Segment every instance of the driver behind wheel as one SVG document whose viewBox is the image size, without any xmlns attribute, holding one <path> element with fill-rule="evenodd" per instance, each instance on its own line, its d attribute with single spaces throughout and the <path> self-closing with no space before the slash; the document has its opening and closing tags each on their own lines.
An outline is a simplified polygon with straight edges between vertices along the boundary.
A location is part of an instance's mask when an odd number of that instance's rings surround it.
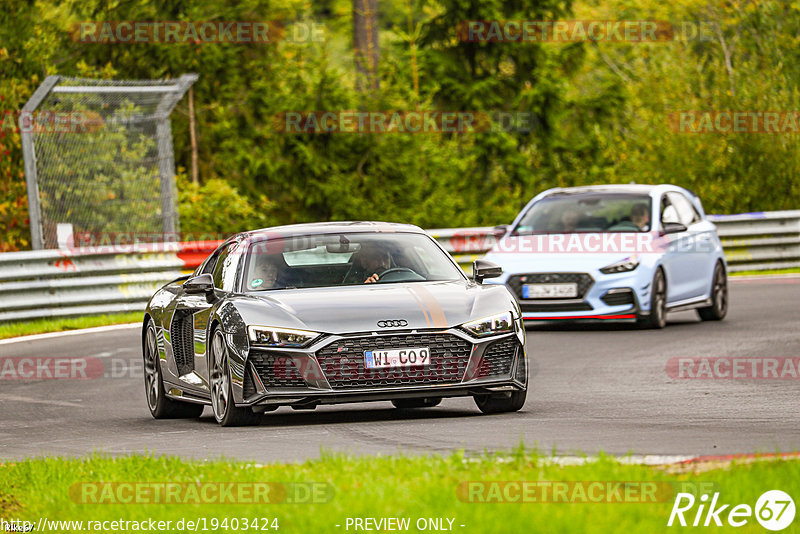
<svg viewBox="0 0 800 534">
<path fill-rule="evenodd" d="M 650 216 L 647 204 L 637 203 L 632 207 L 630 217 L 631 222 L 637 226 L 642 231 L 648 231 L 650 223 Z"/>
<path fill-rule="evenodd" d="M 353 283 L 359 281 L 364 281 L 362 283 L 376 283 L 379 279 L 379 275 L 392 267 L 392 258 L 390 253 L 386 248 L 379 244 L 367 242 L 363 244 L 361 249 L 353 261 L 353 267 L 346 278 L 345 283 Z"/>
</svg>

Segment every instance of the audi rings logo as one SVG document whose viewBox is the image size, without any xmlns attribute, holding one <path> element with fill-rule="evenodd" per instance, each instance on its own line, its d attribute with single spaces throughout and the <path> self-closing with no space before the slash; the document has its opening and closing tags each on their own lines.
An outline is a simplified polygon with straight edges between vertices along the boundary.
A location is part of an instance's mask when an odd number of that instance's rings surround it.
<svg viewBox="0 0 800 534">
<path fill-rule="evenodd" d="M 377 326 L 383 328 L 399 327 L 403 327 L 408 326 L 408 321 L 400 319 L 402 320 L 383 320 L 377 322 Z"/>
</svg>

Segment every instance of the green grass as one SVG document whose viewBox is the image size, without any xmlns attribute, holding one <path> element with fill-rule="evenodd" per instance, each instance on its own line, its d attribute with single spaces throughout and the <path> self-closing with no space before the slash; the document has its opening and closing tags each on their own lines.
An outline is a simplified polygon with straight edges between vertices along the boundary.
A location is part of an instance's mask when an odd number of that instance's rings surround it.
<svg viewBox="0 0 800 534">
<path fill-rule="evenodd" d="M 319 459 L 298 464 L 272 464 L 260 466 L 252 463 L 220 461 L 208 462 L 185 461 L 172 457 L 134 456 L 111 458 L 97 455 L 82 459 L 47 458 L 0 464 L 0 517 L 15 517 L 36 523 L 41 516 L 51 520 L 172 520 L 205 518 L 210 529 L 210 519 L 239 518 L 277 518 L 281 532 L 304 533 L 344 532 L 347 517 L 409 517 L 413 525 L 417 518 L 455 518 L 453 531 L 467 533 L 511 533 L 540 532 L 557 533 L 598 532 L 649 533 L 683 529 L 665 527 L 674 501 L 672 493 L 656 503 L 466 503 L 456 495 L 460 484 L 469 481 L 640 481 L 690 484 L 706 483 L 720 493 L 720 502 L 754 506 L 759 495 L 768 490 L 780 489 L 797 499 L 800 495 L 800 461 L 771 459 L 752 463 L 715 464 L 710 468 L 675 472 L 664 468 L 624 465 L 606 456 L 583 466 L 559 467 L 530 452 L 520 449 L 507 456 L 485 455 L 467 460 L 464 455 L 351 457 L 325 454 Z M 109 504 L 81 503 L 79 482 L 165 483 L 170 482 L 236 482 L 316 483 L 329 488 L 331 498 L 318 503 L 226 504 Z M 712 531 L 765 532 L 751 516 L 748 525 L 740 529 L 712 527 Z M 262 433 L 269 439 L 267 428 L 249 430 Z"/>
<path fill-rule="evenodd" d="M 732 276 L 759 275 L 787 274 L 793 274 L 800 273 L 800 268 L 786 268 L 784 269 L 762 270 L 751 270 L 735 272 L 729 274 Z"/>
<path fill-rule="evenodd" d="M 141 322 L 143 318 L 143 312 L 129 312 L 125 313 L 66 318 L 58 318 L 38 319 L 29 321 L 9 322 L 0 324 L 0 339 L 43 333 L 63 331 L 125 323 Z"/>
</svg>

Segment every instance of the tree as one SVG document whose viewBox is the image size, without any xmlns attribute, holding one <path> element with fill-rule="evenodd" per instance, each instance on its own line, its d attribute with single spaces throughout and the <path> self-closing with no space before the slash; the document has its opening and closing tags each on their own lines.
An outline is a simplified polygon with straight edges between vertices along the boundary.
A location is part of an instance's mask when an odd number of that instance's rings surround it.
<svg viewBox="0 0 800 534">
<path fill-rule="evenodd" d="M 353 0 L 353 32 L 355 63 L 357 76 L 356 81 L 358 90 L 363 91 L 365 86 L 371 90 L 377 90 L 379 86 L 378 68 L 380 53 L 378 38 L 379 30 L 378 7 L 378 0 Z"/>
</svg>

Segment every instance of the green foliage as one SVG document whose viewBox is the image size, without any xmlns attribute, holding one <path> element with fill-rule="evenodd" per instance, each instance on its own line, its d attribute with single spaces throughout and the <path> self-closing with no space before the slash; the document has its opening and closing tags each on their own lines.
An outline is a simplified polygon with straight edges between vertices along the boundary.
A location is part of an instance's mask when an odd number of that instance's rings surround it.
<svg viewBox="0 0 800 534">
<path fill-rule="evenodd" d="M 800 110 L 799 16 L 797 3 L 691 0 L 668 2 L 621 0 L 521 0 L 517 1 L 415 0 L 381 5 L 381 90 L 364 95 L 355 90 L 351 35 L 351 1 L 266 0 L 186 2 L 177 0 L 109 3 L 103 0 L 5 0 L 0 6 L 0 110 L 18 110 L 47 74 L 111 78 L 163 78 L 196 71 L 200 76 L 195 91 L 201 188 L 180 180 L 181 227 L 184 232 L 228 232 L 258 226 L 330 219 L 374 219 L 413 222 L 427 228 L 507 223 L 530 198 L 547 187 L 609 182 L 678 183 L 699 193 L 710 213 L 800 208 L 800 170 L 796 134 L 684 134 L 671 131 L 666 115 L 678 110 Z M 532 130 L 439 134 L 286 134 L 275 127 L 276 115 L 284 111 L 353 110 L 444 110 L 525 112 L 534 117 Z M 74 42 L 70 27 L 79 21 L 160 20 L 215 20 L 281 20 L 287 25 L 315 22 L 324 26 L 323 42 L 214 44 L 98 44 Z M 460 41 L 456 30 L 464 20 L 542 20 L 565 19 L 703 21 L 719 29 L 703 40 L 649 43 L 473 43 Z M 28 248 L 27 208 L 19 134 L 3 128 L 0 137 L 0 251 Z M 191 164 L 186 98 L 172 115 L 177 167 L 186 169 Z M 110 165 L 99 173 L 95 217 L 103 220 L 103 200 L 117 194 L 128 173 L 125 165 Z M 132 158 L 149 149 L 130 140 Z"/>
<path fill-rule="evenodd" d="M 267 214 L 270 210 L 271 203 L 264 195 L 254 202 L 241 195 L 234 186 L 223 180 L 214 178 L 200 186 L 186 182 L 185 176 L 179 176 L 179 213 L 182 232 L 186 238 L 194 240 L 208 239 L 207 234 L 217 235 L 217 239 L 223 239 L 225 234 L 232 234 L 240 231 L 264 227 L 269 225 Z"/>
<path fill-rule="evenodd" d="M 103 315 L 93 315 L 77 317 L 62 317 L 15 321 L 5 321 L 0 326 L 0 339 L 45 333 L 65 331 L 126 323 L 141 323 L 144 316 L 144 310 L 137 312 L 128 312 Z"/>
</svg>

